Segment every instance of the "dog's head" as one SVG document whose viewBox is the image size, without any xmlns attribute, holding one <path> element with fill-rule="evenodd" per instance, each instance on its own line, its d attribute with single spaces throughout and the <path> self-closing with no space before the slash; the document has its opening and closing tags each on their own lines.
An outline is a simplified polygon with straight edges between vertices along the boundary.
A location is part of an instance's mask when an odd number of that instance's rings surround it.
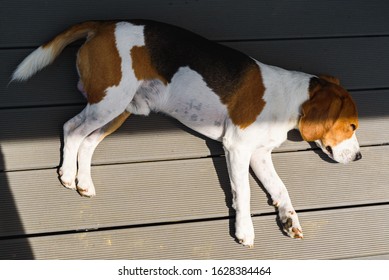
<svg viewBox="0 0 389 280">
<path fill-rule="evenodd" d="M 301 116 L 299 123 L 299 130 L 304 140 L 309 141 L 314 141 L 329 157 L 338 162 L 343 163 L 348 163 L 361 158 L 360 148 L 356 137 L 355 132 L 358 127 L 358 116 L 356 106 L 350 95 L 340 84 L 338 79 L 330 76 L 321 76 L 318 78 L 312 78 L 309 89 L 310 99 L 302 105 Z"/>
</svg>

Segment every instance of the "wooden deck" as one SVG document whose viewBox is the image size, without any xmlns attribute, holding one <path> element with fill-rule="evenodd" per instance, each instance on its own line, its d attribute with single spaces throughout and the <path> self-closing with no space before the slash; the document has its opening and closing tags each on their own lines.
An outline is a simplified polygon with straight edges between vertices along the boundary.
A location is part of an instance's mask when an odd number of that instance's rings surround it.
<svg viewBox="0 0 389 280">
<path fill-rule="evenodd" d="M 367 259 L 387 259 L 389 255 L 389 33 L 389 2 L 385 1 L 330 1 L 309 0 L 291 1 L 208 1 L 192 0 L 82 1 L 4 0 L 0 13 L 0 62 L 0 181 L 0 259 Z M 314 146 L 302 141 L 297 131 L 290 132 L 288 141 L 274 152 L 273 157 L 277 171 L 287 186 L 304 231 L 304 240 L 293 240 L 283 234 L 278 225 L 276 214 L 258 180 L 251 178 L 253 219 L 256 232 L 255 249 L 247 249 L 238 244 L 233 237 L 234 212 L 231 206 L 231 194 L 222 148 L 219 143 L 203 138 L 170 118 L 155 113 L 149 118 L 133 116 L 114 134 L 101 143 L 94 156 L 92 174 L 97 190 L 97 198 L 87 199 L 62 187 L 56 173 L 61 157 L 62 124 L 84 108 L 84 100 L 76 88 L 75 56 L 77 44 L 67 48 L 56 62 L 26 83 L 8 85 L 11 74 L 20 61 L 35 48 L 71 24 L 90 19 L 113 19 L 149 18 L 179 25 L 246 53 L 265 63 L 314 74 L 325 73 L 337 76 L 356 100 L 360 116 L 359 141 L 362 147 L 363 160 L 346 165 L 336 164 L 330 161 Z"/>
</svg>

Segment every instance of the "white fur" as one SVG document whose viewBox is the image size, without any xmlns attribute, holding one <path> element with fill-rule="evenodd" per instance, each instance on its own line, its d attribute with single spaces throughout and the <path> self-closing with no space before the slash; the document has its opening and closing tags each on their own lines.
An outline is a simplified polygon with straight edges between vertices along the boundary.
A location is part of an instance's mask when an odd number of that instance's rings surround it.
<svg viewBox="0 0 389 280">
<path fill-rule="evenodd" d="M 227 111 L 225 106 L 221 104 L 219 98 L 206 84 L 200 74 L 187 67 L 181 67 L 173 77 L 171 83 L 167 88 L 165 102 L 156 106 L 155 110 L 163 112 L 175 118 L 192 129 L 212 139 L 221 141 L 224 131 L 224 126 L 227 116 Z"/>
<path fill-rule="evenodd" d="M 337 145 L 333 147 L 332 146 L 333 154 L 333 159 L 338 162 L 343 163 L 348 163 L 354 160 L 356 155 L 359 151 L 360 149 L 359 144 L 357 140 L 355 132 L 354 132 L 351 138 L 344 140 Z"/>
<path fill-rule="evenodd" d="M 332 159 L 340 163 L 342 163 L 346 164 L 356 159 L 356 155 L 360 152 L 360 148 L 355 132 L 354 132 L 352 136 L 348 139 L 344 140 L 335 146 L 332 147 L 332 154 L 326 150 L 326 149 L 320 140 L 315 141 L 317 145 L 321 148 L 323 152 L 329 156 Z"/>
<path fill-rule="evenodd" d="M 19 64 L 17 68 L 14 72 L 12 76 L 11 82 L 14 81 L 24 81 L 28 79 L 32 76 L 37 72 L 53 62 L 55 58 L 52 51 L 50 47 L 47 48 L 39 47 L 23 60 L 21 64 Z"/>
</svg>

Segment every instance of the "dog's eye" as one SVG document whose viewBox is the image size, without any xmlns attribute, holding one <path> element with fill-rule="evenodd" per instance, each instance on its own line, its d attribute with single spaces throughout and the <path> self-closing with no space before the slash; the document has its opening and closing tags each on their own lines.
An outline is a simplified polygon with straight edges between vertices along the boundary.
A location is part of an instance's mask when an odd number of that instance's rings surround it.
<svg viewBox="0 0 389 280">
<path fill-rule="evenodd" d="M 351 124 L 351 127 L 354 132 L 356 129 L 356 125 L 355 124 Z"/>
<path fill-rule="evenodd" d="M 332 154 L 332 148 L 330 146 L 326 146 L 326 150 L 331 154 Z"/>
</svg>

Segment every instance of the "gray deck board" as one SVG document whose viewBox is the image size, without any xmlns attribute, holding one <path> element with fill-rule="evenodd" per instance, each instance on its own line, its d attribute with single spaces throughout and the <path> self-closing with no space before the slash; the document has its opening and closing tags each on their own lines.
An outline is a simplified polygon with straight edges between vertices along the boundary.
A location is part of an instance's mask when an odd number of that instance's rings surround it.
<svg viewBox="0 0 389 280">
<path fill-rule="evenodd" d="M 301 240 L 294 240 L 284 236 L 280 231 L 275 221 L 275 216 L 254 217 L 254 224 L 256 235 L 255 247 L 251 250 L 236 243 L 231 235 L 231 224 L 229 220 L 223 220 L 171 225 L 92 232 L 87 232 L 74 234 L 34 237 L 26 239 L 0 240 L 1 251 L 0 258 L 19 259 L 31 257 L 26 252 L 26 245 L 31 250 L 35 259 L 337 259 L 371 255 L 384 255 L 389 253 L 389 215 L 388 217 L 389 206 L 383 207 L 366 207 L 333 211 L 321 211 L 301 214 L 300 219 L 304 230 L 305 238 Z"/>
<path fill-rule="evenodd" d="M 90 199 L 80 197 L 76 192 L 65 189 L 59 183 L 55 169 L 12 172 L 0 174 L 0 182 L 7 180 L 8 186 L 2 184 L 3 192 L 10 188 L 13 200 L 8 197 L 0 197 L 0 216 L 5 220 L 12 221 L 14 213 L 9 213 L 9 208 L 14 204 L 23 228 L 11 222 L 2 224 L 0 228 L 0 237 L 16 235 L 95 228 L 169 222 L 230 216 L 235 214 L 231 207 L 231 195 L 226 165 L 223 158 L 203 159 L 97 166 L 93 167 L 92 174 L 97 190 L 97 196 Z M 347 165 L 335 164 L 323 160 L 312 151 L 273 154 L 275 168 L 286 184 L 296 210 L 305 210 L 389 202 L 389 189 L 387 188 L 389 159 L 387 155 L 389 146 L 367 147 L 362 149 L 364 159 Z M 251 177 L 252 200 L 252 213 L 257 214 L 274 212 L 264 191 L 260 188 L 255 180 Z"/>
<path fill-rule="evenodd" d="M 179 25 L 190 29 L 211 38 L 221 40 L 243 40 L 263 38 L 269 39 L 280 38 L 292 38 L 338 36 L 385 35 L 389 34 L 387 19 L 389 15 L 389 4 L 385 1 L 375 0 L 365 1 L 361 0 L 355 1 L 351 4 L 347 0 L 333 1 L 308 0 L 300 1 L 284 1 L 273 4 L 266 1 L 247 0 L 243 2 L 230 0 L 197 1 L 165 0 L 138 0 L 129 2 L 124 0 L 118 0 L 113 3 L 106 1 L 85 0 L 81 2 L 74 0 L 58 1 L 53 5 L 43 0 L 21 0 L 17 1 L 3 0 L 0 16 L 2 23 L 0 27 L 0 33 L 4 39 L 0 41 L 0 47 L 19 47 L 39 45 L 71 24 L 86 20 L 149 18 Z"/>
<path fill-rule="evenodd" d="M 370 255 L 361 257 L 351 258 L 353 260 L 389 260 L 389 254 L 385 254 L 383 255 Z"/>
</svg>

